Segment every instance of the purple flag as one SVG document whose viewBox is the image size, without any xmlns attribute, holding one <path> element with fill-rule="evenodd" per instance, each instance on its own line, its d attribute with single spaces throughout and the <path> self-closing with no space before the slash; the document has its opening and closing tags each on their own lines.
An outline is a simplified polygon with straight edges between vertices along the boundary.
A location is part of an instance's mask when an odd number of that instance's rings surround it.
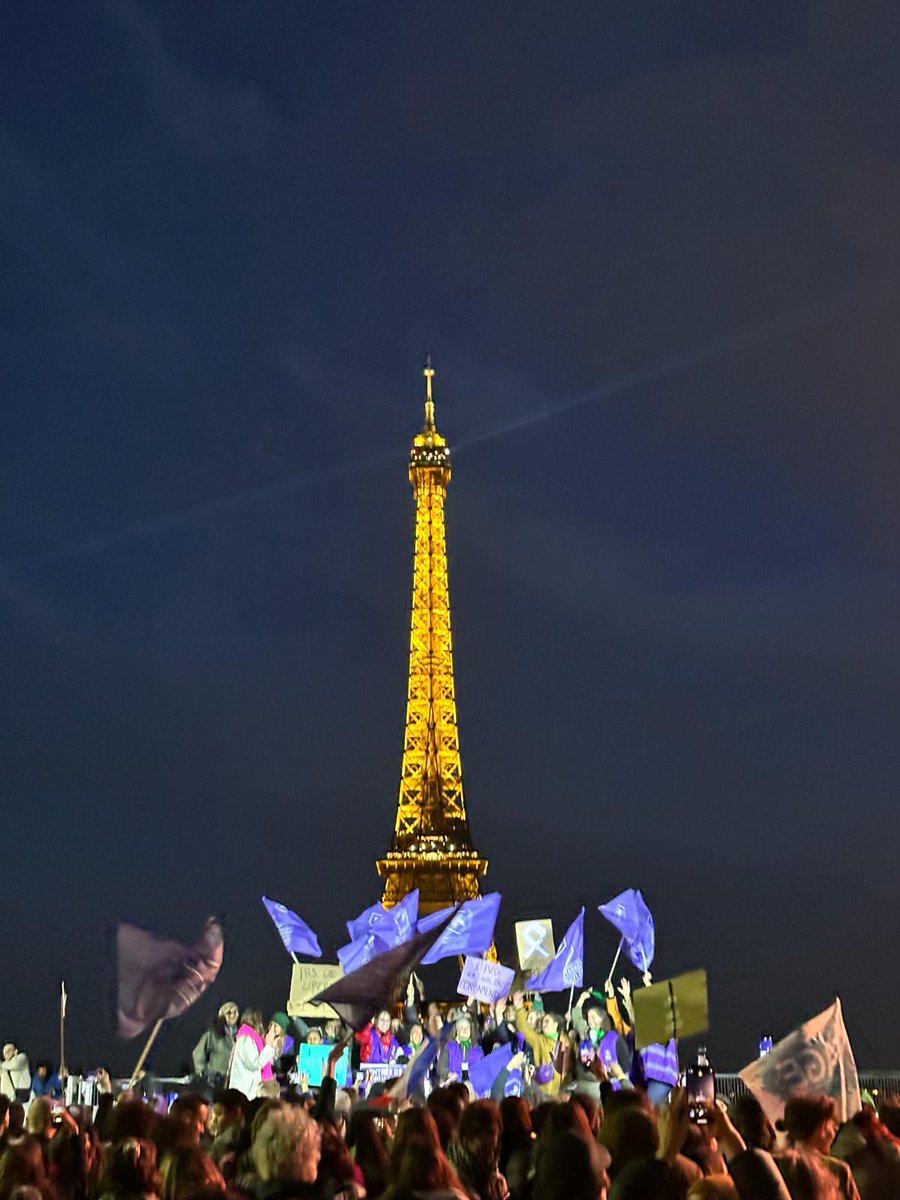
<svg viewBox="0 0 900 1200">
<path fill-rule="evenodd" d="M 303 954 L 314 957 L 322 957 L 322 952 L 315 934 L 298 915 L 281 903 L 262 896 L 262 902 L 276 927 L 285 947 L 288 952 Z"/>
<path fill-rule="evenodd" d="M 459 906 L 443 933 L 422 960 L 423 965 L 430 965 L 446 957 L 481 953 L 490 948 L 501 899 L 500 893 L 491 893 L 486 896 L 467 901 Z M 432 929 L 454 911 L 451 907 L 425 916 L 417 925 L 418 932 L 425 932 Z"/>
<path fill-rule="evenodd" d="M 115 946 L 117 965 L 116 1011 L 119 1036 L 132 1039 L 153 1022 L 178 1016 L 197 1000 L 216 978 L 223 960 L 224 944 L 222 927 L 218 919 L 210 917 L 196 942 L 190 945 L 160 936 L 137 926 L 121 922 L 116 927 Z"/>
<path fill-rule="evenodd" d="M 554 957 L 543 970 L 527 980 L 526 988 L 535 991 L 559 991 L 576 986 L 583 987 L 583 964 L 584 952 L 583 931 L 585 910 L 583 906 L 581 911 L 570 926 L 559 945 Z"/>
<path fill-rule="evenodd" d="M 365 910 L 359 917 L 346 923 L 352 940 L 336 952 L 345 973 L 350 973 L 369 961 L 376 955 L 401 944 L 409 939 L 415 931 L 418 912 L 418 888 L 409 893 L 395 906 L 388 908 L 379 903 Z"/>
<path fill-rule="evenodd" d="M 639 890 L 627 889 L 607 903 L 599 906 L 599 912 L 622 933 L 625 950 L 635 967 L 645 974 L 649 970 L 655 951 L 655 931 L 653 918 Z"/>
<path fill-rule="evenodd" d="M 509 1043 L 496 1045 L 489 1054 L 478 1060 L 471 1062 L 469 1066 L 469 1080 L 478 1098 L 490 1096 L 491 1090 L 501 1070 L 508 1065 L 513 1056 L 513 1046 Z"/>
</svg>

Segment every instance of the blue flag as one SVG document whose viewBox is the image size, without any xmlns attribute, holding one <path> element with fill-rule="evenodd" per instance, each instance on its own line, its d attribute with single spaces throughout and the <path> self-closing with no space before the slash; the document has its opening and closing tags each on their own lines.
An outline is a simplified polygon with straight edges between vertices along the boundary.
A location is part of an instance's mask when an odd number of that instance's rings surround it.
<svg viewBox="0 0 900 1200">
<path fill-rule="evenodd" d="M 653 918 L 639 890 L 627 889 L 607 903 L 598 906 L 599 911 L 622 935 L 625 950 L 635 967 L 643 973 L 648 972 L 655 953 L 655 931 Z"/>
<path fill-rule="evenodd" d="M 262 902 L 275 925 L 287 951 L 320 958 L 322 954 L 316 935 L 298 915 L 281 903 L 262 896 Z"/>
<path fill-rule="evenodd" d="M 554 957 L 542 971 L 528 979 L 525 986 L 532 991 L 559 991 L 576 986 L 583 987 L 583 968 L 584 950 L 583 931 L 585 910 L 583 906 L 581 911 L 572 923 L 561 941 Z"/>
<path fill-rule="evenodd" d="M 446 957 L 481 953 L 490 947 L 501 898 L 500 893 L 492 893 L 487 896 L 464 902 L 456 912 L 443 932 L 422 960 L 422 965 L 430 965 Z M 453 912 L 453 908 L 446 908 L 425 917 L 418 922 L 417 931 L 424 932 L 433 929 Z"/>
<path fill-rule="evenodd" d="M 414 889 L 396 905 L 388 909 L 379 903 L 374 905 L 346 924 L 352 940 L 336 952 L 345 973 L 350 973 L 369 961 L 377 954 L 393 948 L 407 941 L 415 933 L 418 910 L 418 889 Z"/>
<path fill-rule="evenodd" d="M 469 1067 L 469 1080 L 478 1098 L 489 1097 L 493 1086 L 502 1069 L 508 1065 L 513 1056 L 513 1046 L 509 1043 L 496 1045 L 488 1055 L 471 1063 Z"/>
</svg>

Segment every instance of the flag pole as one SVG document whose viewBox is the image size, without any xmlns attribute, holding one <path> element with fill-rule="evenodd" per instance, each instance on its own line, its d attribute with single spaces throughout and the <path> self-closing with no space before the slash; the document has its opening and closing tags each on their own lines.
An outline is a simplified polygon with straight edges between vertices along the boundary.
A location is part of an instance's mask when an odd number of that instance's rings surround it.
<svg viewBox="0 0 900 1200">
<path fill-rule="evenodd" d="M 153 1044 L 161 1028 L 164 1018 L 159 1018 L 154 1025 L 143 1048 L 130 1078 L 128 1086 L 130 1088 L 134 1086 L 137 1081 L 142 1068 Z"/>
<path fill-rule="evenodd" d="M 612 976 L 618 962 L 624 942 L 624 934 L 620 939 L 615 955 L 606 980 L 607 984 L 612 983 Z"/>
<path fill-rule="evenodd" d="M 568 1005 L 567 1018 L 567 1026 L 571 1021 L 573 1004 L 574 988 L 574 981 L 570 988 L 570 993 Z"/>
<path fill-rule="evenodd" d="M 67 1074 L 65 1055 L 65 1025 L 67 996 L 64 979 L 61 983 L 59 1010 L 59 1039 L 60 1043 L 59 1072 L 60 1078 L 64 1079 Z"/>
</svg>

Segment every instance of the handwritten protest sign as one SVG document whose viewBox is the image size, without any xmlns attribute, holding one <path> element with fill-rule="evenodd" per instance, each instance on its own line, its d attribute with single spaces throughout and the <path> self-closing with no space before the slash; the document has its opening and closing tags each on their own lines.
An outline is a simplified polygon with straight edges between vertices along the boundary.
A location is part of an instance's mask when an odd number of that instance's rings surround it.
<svg viewBox="0 0 900 1200">
<path fill-rule="evenodd" d="M 705 969 L 699 969 L 633 991 L 635 1043 L 638 1049 L 654 1043 L 667 1043 L 670 1038 L 680 1038 L 704 1032 L 708 1027 L 708 1011 L 707 978 Z"/>
<path fill-rule="evenodd" d="M 773 1122 L 783 1116 L 786 1101 L 793 1097 L 814 1093 L 832 1096 L 837 1103 L 840 1121 L 846 1121 L 861 1108 L 857 1069 L 843 1018 L 840 1000 L 836 999 L 831 1007 L 805 1023 L 776 1044 L 768 1054 L 739 1071 L 740 1078 L 756 1096 L 767 1115 Z"/>
<path fill-rule="evenodd" d="M 457 990 L 462 995 L 471 996 L 484 1003 L 491 1003 L 498 999 L 506 997 L 509 993 L 515 973 L 513 969 L 473 956 L 467 956 L 464 963 Z"/>
<path fill-rule="evenodd" d="M 311 998 L 344 976 L 344 972 L 338 964 L 306 963 L 299 963 L 293 965 L 290 992 L 286 1010 L 289 1016 L 307 1018 L 327 1018 L 336 1017 L 337 1013 L 327 1003 L 311 1003 Z"/>
<path fill-rule="evenodd" d="M 555 952 L 552 921 L 548 918 L 523 921 L 515 923 L 515 932 L 519 964 L 522 970 L 534 974 L 542 970 L 553 959 Z"/>
</svg>

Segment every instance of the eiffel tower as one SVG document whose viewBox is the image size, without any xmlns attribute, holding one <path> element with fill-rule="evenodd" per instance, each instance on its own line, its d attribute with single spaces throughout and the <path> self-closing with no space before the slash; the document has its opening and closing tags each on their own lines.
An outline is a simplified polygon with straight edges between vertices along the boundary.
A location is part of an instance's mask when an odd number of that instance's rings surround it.
<svg viewBox="0 0 900 1200">
<path fill-rule="evenodd" d="M 487 872 L 488 862 L 473 849 L 464 800 L 455 697 L 448 575 L 443 504 L 450 475 L 450 455 L 445 438 L 436 430 L 433 391 L 434 370 L 428 357 L 425 367 L 425 419 L 422 431 L 414 436 L 409 461 L 409 478 L 414 490 L 416 511 L 406 724 L 398 803 L 390 851 L 375 864 L 384 882 L 383 905 L 393 906 L 414 888 L 419 888 L 419 911 L 424 913 L 480 896 L 480 877 Z"/>
</svg>

